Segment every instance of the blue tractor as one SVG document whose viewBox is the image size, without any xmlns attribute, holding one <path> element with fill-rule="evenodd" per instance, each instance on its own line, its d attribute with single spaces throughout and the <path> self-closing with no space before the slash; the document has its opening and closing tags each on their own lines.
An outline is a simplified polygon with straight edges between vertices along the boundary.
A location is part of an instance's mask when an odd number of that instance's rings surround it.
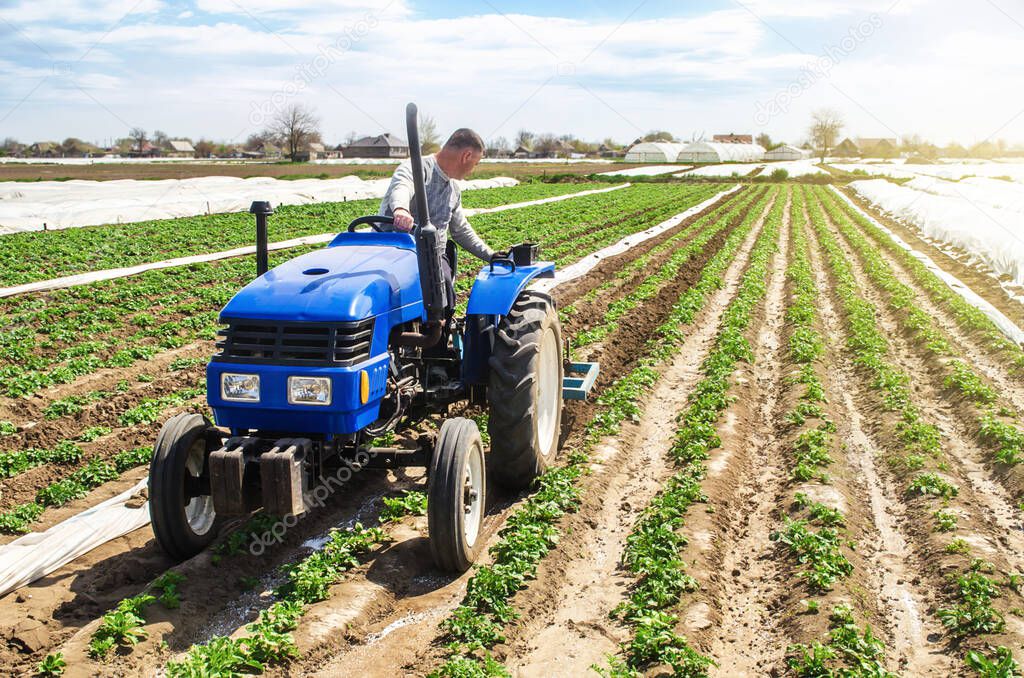
<svg viewBox="0 0 1024 678">
<path fill-rule="evenodd" d="M 495 257 L 475 279 L 464 318 L 447 314 L 441 256 L 456 268 L 455 244 L 440 248 L 437 229 L 430 223 L 423 184 L 415 105 L 408 105 L 407 120 L 415 186 L 414 214 L 417 224 L 411 234 L 380 230 L 391 217 L 367 216 L 355 220 L 328 245 L 267 271 L 266 221 L 270 205 L 254 202 L 257 224 L 257 278 L 236 294 L 222 310 L 219 351 L 207 366 L 207 396 L 216 424 L 197 414 L 180 414 L 165 423 L 156 441 L 149 479 L 151 524 L 160 546 L 176 560 L 192 557 L 212 542 L 222 519 L 247 515 L 260 508 L 274 516 L 300 515 L 315 505 L 318 491 L 338 489 L 353 472 L 365 468 L 427 467 L 430 547 L 438 568 L 458 572 L 467 570 L 481 551 L 488 478 L 510 489 L 523 489 L 553 461 L 559 446 L 563 397 L 583 399 L 597 376 L 596 363 L 566 363 L 559 319 L 552 298 L 527 286 L 532 280 L 554 276 L 554 264 L 535 260 L 537 247 L 525 243 Z M 436 435 L 420 435 L 412 446 L 389 447 L 376 443 L 398 428 L 446 413 L 459 402 L 487 408 L 490 449 L 486 453 L 475 421 L 461 417 L 445 418 Z"/>
</svg>

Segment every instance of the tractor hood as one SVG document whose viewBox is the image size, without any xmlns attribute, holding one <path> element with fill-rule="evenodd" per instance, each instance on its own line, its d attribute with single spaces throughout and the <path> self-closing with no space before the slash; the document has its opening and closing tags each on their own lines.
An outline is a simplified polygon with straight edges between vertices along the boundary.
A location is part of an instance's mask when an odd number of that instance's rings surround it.
<svg viewBox="0 0 1024 678">
<path fill-rule="evenodd" d="M 326 248 L 305 254 L 274 268 L 251 282 L 234 296 L 223 309 L 222 316 L 230 318 L 270 319 L 287 321 L 336 322 L 361 320 L 422 302 L 414 240 L 409 235 L 397 233 L 346 233 L 340 235 Z"/>
</svg>

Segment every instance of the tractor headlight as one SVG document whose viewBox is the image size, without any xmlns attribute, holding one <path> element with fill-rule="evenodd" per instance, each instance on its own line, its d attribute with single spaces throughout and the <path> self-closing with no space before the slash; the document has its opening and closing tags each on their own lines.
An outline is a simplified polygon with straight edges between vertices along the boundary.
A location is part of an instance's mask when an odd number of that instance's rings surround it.
<svg viewBox="0 0 1024 678">
<path fill-rule="evenodd" d="M 256 402 L 260 401 L 260 376 L 255 374 L 222 373 L 221 378 L 221 397 L 226 401 Z"/>
<path fill-rule="evenodd" d="M 327 406 L 331 404 L 331 379 L 326 377 L 289 376 L 288 381 L 288 400 L 290 404 L 301 404 Z"/>
</svg>

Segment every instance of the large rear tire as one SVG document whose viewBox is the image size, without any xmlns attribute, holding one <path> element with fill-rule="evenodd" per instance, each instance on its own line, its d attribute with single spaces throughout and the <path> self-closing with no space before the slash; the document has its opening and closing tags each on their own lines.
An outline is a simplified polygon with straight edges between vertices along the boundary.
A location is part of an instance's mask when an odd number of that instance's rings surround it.
<svg viewBox="0 0 1024 678">
<path fill-rule="evenodd" d="M 435 563 L 441 570 L 461 573 L 469 569 L 480 553 L 484 540 L 481 534 L 486 505 L 486 470 L 483 446 L 479 431 L 474 421 L 463 418 L 451 418 L 443 423 L 436 443 L 428 480 L 428 526 L 430 546 Z"/>
<path fill-rule="evenodd" d="M 563 365 L 561 328 L 553 300 L 545 294 L 526 289 L 520 294 L 508 315 L 503 318 L 496 331 L 490 366 L 488 397 L 490 408 L 488 427 L 490 437 L 489 472 L 496 482 L 512 490 L 524 489 L 551 464 L 556 455 L 561 430 Z"/>
<path fill-rule="evenodd" d="M 186 493 L 187 486 L 196 487 L 198 479 L 209 470 L 206 461 L 210 447 L 212 425 L 205 417 L 195 414 L 182 413 L 168 420 L 163 426 L 155 444 L 149 479 L 149 502 L 152 527 L 159 545 L 171 557 L 177 560 L 184 560 L 198 554 L 216 538 L 219 525 L 210 494 L 188 497 Z"/>
</svg>

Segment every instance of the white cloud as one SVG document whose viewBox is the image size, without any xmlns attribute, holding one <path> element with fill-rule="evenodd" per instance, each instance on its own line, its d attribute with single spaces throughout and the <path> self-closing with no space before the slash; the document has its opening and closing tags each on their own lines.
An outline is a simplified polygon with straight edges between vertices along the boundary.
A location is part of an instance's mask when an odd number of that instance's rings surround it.
<svg viewBox="0 0 1024 678">
<path fill-rule="evenodd" d="M 405 0 L 301 0 L 291 0 L 285 3 L 278 0 L 197 0 L 196 7 L 201 11 L 213 14 L 236 15 L 250 16 L 255 15 L 275 15 L 290 21 L 296 20 L 306 13 L 314 13 L 324 21 L 341 16 L 350 16 L 362 14 L 386 15 L 392 17 L 407 16 L 413 13 Z"/>
<path fill-rule="evenodd" d="M 0 18 L 18 26 L 40 23 L 65 25 L 72 23 L 109 26 L 126 16 L 144 16 L 159 12 L 164 6 L 163 0 L 15 0 L 11 4 L 0 8 Z"/>
<path fill-rule="evenodd" d="M 818 0 L 814 1 L 794 0 L 731 0 L 738 6 L 762 18 L 811 18 L 822 19 L 849 15 L 892 14 L 907 14 L 927 4 L 932 0 Z"/>
</svg>

